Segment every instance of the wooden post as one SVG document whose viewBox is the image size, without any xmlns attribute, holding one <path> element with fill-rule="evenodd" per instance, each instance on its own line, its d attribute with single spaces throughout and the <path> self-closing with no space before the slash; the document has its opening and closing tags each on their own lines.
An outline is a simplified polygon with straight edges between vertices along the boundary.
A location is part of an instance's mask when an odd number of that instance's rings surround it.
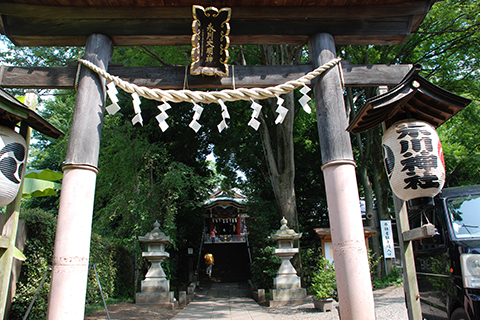
<svg viewBox="0 0 480 320">
<path fill-rule="evenodd" d="M 396 219 L 401 257 L 403 264 L 403 279 L 405 295 L 409 319 L 412 320 L 421 320 L 422 318 L 421 308 L 419 296 L 415 265 L 414 260 L 413 249 L 411 241 L 404 241 L 403 237 L 403 233 L 409 230 L 409 222 L 407 209 L 405 201 L 404 201 L 393 195 L 396 214 Z"/>
<path fill-rule="evenodd" d="M 320 80 L 316 79 L 314 90 L 319 134 L 327 199 L 332 237 L 341 319 L 346 320 L 366 320 L 375 319 L 373 294 L 360 210 L 360 205 L 356 180 L 355 167 L 349 134 L 346 130 L 348 126 L 340 76 L 339 67 L 329 69 Z M 316 34 L 310 38 L 309 43 L 310 56 L 315 68 L 335 58 L 335 46 L 333 37 L 329 34 Z"/>
<path fill-rule="evenodd" d="M 47 319 L 54 320 L 60 319 L 79 320 L 84 319 L 84 311 L 87 282 L 92 218 L 99 149 L 106 94 L 104 79 L 87 68 L 82 68 L 80 72 L 77 95 L 65 165 L 63 167 L 64 175 L 63 179 L 54 250 L 52 278 L 48 309 Z M 85 50 L 85 59 L 95 63 L 98 67 L 107 69 L 112 54 L 113 44 L 110 38 L 104 35 L 94 34 L 88 37 Z"/>
<path fill-rule="evenodd" d="M 19 219 L 21 200 L 23 193 L 24 176 L 22 179 L 16 198 L 6 206 L 5 223 L 2 227 L 1 234 L 8 242 L 7 246 L 0 248 L 1 252 L 0 257 L 0 319 L 7 319 L 9 314 L 11 301 L 14 293 L 16 277 L 13 274 L 13 269 L 16 265 L 14 255 L 19 229 Z M 31 133 L 31 129 L 27 123 L 23 122 L 20 128 L 20 134 L 25 138 L 26 146 L 26 155 L 25 164 L 28 160 L 28 153 L 30 145 Z M 26 93 L 26 103 L 29 108 L 35 110 L 37 103 L 37 96 L 32 93 Z"/>
</svg>

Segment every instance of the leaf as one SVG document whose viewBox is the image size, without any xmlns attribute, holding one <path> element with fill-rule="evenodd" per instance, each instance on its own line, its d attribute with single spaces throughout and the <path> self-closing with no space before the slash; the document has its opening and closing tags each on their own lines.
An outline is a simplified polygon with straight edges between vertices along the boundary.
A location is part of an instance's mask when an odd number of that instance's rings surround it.
<svg viewBox="0 0 480 320">
<path fill-rule="evenodd" d="M 56 182 L 49 181 L 30 178 L 25 178 L 23 188 L 23 197 L 41 197 L 46 196 L 57 195 L 56 189 L 61 189 L 61 184 Z"/>
<path fill-rule="evenodd" d="M 13 255 L 16 259 L 21 261 L 25 261 L 26 259 L 25 255 L 16 247 L 13 248 L 14 252 Z"/>
<path fill-rule="evenodd" d="M 27 97 L 23 96 L 16 96 L 15 98 L 22 103 L 25 103 L 25 98 Z"/>
<path fill-rule="evenodd" d="M 25 177 L 26 178 L 36 179 L 48 181 L 57 181 L 62 179 L 63 177 L 63 173 L 61 172 L 55 171 L 48 169 L 44 169 L 42 170 L 27 170 Z"/>
</svg>

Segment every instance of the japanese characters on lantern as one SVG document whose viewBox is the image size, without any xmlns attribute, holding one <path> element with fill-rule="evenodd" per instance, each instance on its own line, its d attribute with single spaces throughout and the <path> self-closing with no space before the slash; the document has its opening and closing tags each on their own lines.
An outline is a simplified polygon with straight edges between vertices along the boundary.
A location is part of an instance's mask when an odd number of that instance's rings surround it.
<svg viewBox="0 0 480 320">
<path fill-rule="evenodd" d="M 400 121 L 391 126 L 385 133 L 383 139 L 384 158 L 386 169 L 393 192 L 401 199 L 406 201 L 417 198 L 428 197 L 433 197 L 442 189 L 445 178 L 445 173 L 443 155 L 441 144 L 434 127 L 423 121 L 410 119 Z"/>
</svg>

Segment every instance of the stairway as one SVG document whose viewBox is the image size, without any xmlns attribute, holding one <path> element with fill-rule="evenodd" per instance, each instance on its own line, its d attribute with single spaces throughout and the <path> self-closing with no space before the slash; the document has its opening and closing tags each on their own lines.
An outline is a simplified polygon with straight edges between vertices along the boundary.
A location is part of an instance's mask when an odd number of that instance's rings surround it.
<svg viewBox="0 0 480 320">
<path fill-rule="evenodd" d="M 212 277 L 213 281 L 225 283 L 238 282 L 246 282 L 250 276 L 249 261 L 247 247 L 246 243 L 205 243 L 202 252 L 202 260 L 200 264 L 200 279 L 208 279 L 205 273 L 206 267 L 203 257 L 205 254 L 209 252 L 213 254 L 215 263 L 213 267 Z"/>
</svg>

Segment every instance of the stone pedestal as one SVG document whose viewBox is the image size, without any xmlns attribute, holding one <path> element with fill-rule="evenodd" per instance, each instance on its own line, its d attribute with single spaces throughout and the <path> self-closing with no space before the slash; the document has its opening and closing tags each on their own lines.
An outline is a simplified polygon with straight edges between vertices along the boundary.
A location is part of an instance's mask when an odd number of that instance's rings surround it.
<svg viewBox="0 0 480 320">
<path fill-rule="evenodd" d="M 269 302 L 270 307 L 290 304 L 297 304 L 307 302 L 307 290 L 301 287 L 301 280 L 290 261 L 295 254 L 299 252 L 299 248 L 294 248 L 293 242 L 301 237 L 302 234 L 295 233 L 295 231 L 287 227 L 287 221 L 284 217 L 281 221 L 282 226 L 276 233 L 271 236 L 272 239 L 277 240 L 278 244 L 278 248 L 274 252 L 281 260 L 281 265 L 274 280 L 274 285 L 275 289 L 270 289 L 270 295 L 271 299 Z"/>
<path fill-rule="evenodd" d="M 174 292 L 173 291 L 169 292 L 142 292 L 136 294 L 136 305 L 151 305 L 162 308 L 169 309 L 174 309 L 178 307 L 178 303 L 174 296 Z"/>
<path fill-rule="evenodd" d="M 151 264 L 150 268 L 141 284 L 141 293 L 136 293 L 136 304 L 146 304 L 171 309 L 177 308 L 178 304 L 174 297 L 174 293 L 170 291 L 170 282 L 167 280 L 161 264 L 165 258 L 169 257 L 169 253 L 165 251 L 165 243 L 171 243 L 170 237 L 168 237 L 159 229 L 160 224 L 155 221 L 153 230 L 142 237 L 139 237 L 139 241 L 148 244 L 148 251 L 142 253 L 142 256 L 146 258 Z"/>
</svg>

